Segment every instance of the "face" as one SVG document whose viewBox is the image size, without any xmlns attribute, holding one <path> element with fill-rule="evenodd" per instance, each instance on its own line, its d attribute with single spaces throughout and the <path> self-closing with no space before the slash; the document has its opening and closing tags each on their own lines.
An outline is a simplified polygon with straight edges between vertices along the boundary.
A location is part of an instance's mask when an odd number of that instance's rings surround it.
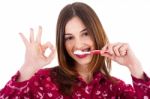
<svg viewBox="0 0 150 99">
<path fill-rule="evenodd" d="M 67 23 L 65 29 L 65 46 L 68 53 L 76 62 L 77 63 L 76 65 L 88 66 L 88 65 L 91 61 L 93 56 L 91 55 L 76 55 L 75 56 L 74 51 L 78 50 L 85 51 L 90 51 L 95 49 L 93 40 L 92 39 L 90 36 L 90 35 L 87 30 L 87 29 L 79 17 L 76 16 L 74 17 L 70 20 Z"/>
</svg>

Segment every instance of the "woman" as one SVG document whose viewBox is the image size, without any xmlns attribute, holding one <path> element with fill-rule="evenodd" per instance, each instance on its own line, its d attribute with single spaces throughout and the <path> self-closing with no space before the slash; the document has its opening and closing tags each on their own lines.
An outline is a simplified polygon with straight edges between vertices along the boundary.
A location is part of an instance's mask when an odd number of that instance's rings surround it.
<svg viewBox="0 0 150 99">
<path fill-rule="evenodd" d="M 40 27 L 35 41 L 34 39 L 34 32 L 32 28 L 30 31 L 30 37 L 29 42 L 22 33 L 20 34 L 26 47 L 25 61 L 23 65 L 16 75 L 12 77 L 12 78 L 0 92 L 0 98 L 9 99 L 7 98 L 39 99 L 102 99 L 137 99 L 148 99 L 150 96 L 150 80 L 144 72 L 139 61 L 134 54 L 127 43 L 109 43 L 108 39 L 100 22 L 95 12 L 87 5 L 83 3 L 75 2 L 77 3 L 70 4 L 66 6 L 62 9 L 58 18 L 57 27 L 56 43 L 57 49 L 59 66 L 53 68 L 49 68 L 43 69 L 42 68 L 51 62 L 54 56 L 55 50 L 52 44 L 48 42 L 42 46 L 41 42 L 42 28 Z M 111 60 L 116 62 L 127 67 L 130 71 L 132 76 L 134 89 L 131 85 L 126 85 L 124 82 L 114 77 L 109 74 L 111 66 Z M 74 53 L 77 51 L 88 52 L 94 50 L 101 50 L 101 53 L 96 55 L 92 54 L 86 54 L 82 55 Z M 51 48 L 51 52 L 49 56 L 45 56 L 44 53 L 47 48 Z"/>
</svg>

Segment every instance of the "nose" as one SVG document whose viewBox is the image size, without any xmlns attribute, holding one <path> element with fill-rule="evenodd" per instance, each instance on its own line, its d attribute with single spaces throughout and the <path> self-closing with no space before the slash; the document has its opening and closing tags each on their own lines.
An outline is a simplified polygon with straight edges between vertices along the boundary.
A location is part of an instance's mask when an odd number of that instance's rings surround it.
<svg viewBox="0 0 150 99">
<path fill-rule="evenodd" d="M 83 48 L 84 42 L 82 40 L 78 40 L 78 38 L 75 43 L 75 49 L 80 50 Z"/>
</svg>

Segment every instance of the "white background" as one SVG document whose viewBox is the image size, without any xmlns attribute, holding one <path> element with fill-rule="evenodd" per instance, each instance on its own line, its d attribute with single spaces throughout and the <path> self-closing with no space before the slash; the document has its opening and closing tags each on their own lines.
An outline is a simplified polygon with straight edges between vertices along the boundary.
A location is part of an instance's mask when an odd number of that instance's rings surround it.
<svg viewBox="0 0 150 99">
<path fill-rule="evenodd" d="M 56 23 L 58 15 L 60 11 L 65 5 L 69 3 L 74 2 L 74 0 L 57 0 L 53 1 L 47 0 L 0 0 L 0 89 L 3 88 L 6 83 L 19 69 L 23 63 L 24 59 L 25 47 L 18 33 L 21 32 L 27 37 L 29 37 L 29 28 L 34 28 L 37 32 L 38 25 L 42 25 L 43 29 L 42 42 L 51 41 L 55 46 L 55 35 Z M 117 42 L 124 42 L 129 43 L 134 52 L 141 62 L 145 72 L 150 76 L 150 65 L 149 60 L 150 50 L 150 46 L 149 44 L 150 40 L 149 36 L 150 32 L 150 2 L 147 0 L 94 0 L 81 0 L 91 6 L 95 10 L 99 17 L 107 34 L 109 38 L 112 43 Z M 126 67 L 113 63 L 112 70 L 112 75 L 119 78 L 123 80 L 127 83 L 132 83 L 131 80 L 130 73 Z M 55 57 L 54 61 L 49 65 L 47 67 L 57 66 L 57 57 Z"/>
</svg>

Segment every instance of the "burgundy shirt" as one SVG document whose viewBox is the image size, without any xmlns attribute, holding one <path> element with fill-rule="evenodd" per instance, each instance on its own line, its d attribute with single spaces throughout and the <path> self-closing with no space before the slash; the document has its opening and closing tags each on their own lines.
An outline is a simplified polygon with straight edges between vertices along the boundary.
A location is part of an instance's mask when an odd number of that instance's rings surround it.
<svg viewBox="0 0 150 99">
<path fill-rule="evenodd" d="M 78 77 L 78 81 L 77 82 L 74 86 L 74 89 L 72 95 L 68 96 L 63 95 L 60 91 L 55 83 L 51 80 L 50 73 L 51 69 L 50 68 L 48 69 L 42 69 L 38 71 L 35 75 L 28 80 L 21 82 L 17 82 L 18 77 L 19 79 L 20 74 L 18 71 L 16 75 L 15 74 L 12 78 L 5 86 L 0 92 L 0 99 L 149 99 L 150 97 L 150 80 L 146 74 L 144 72 L 144 80 L 135 78 L 136 77 L 131 76 L 133 81 L 133 87 L 130 85 L 126 84 L 121 80 L 114 77 L 112 78 L 117 81 L 117 83 L 113 83 L 112 81 L 106 79 L 105 75 L 101 74 L 103 73 L 98 72 L 93 75 L 93 80 L 89 83 L 88 84 L 80 77 Z"/>
</svg>

